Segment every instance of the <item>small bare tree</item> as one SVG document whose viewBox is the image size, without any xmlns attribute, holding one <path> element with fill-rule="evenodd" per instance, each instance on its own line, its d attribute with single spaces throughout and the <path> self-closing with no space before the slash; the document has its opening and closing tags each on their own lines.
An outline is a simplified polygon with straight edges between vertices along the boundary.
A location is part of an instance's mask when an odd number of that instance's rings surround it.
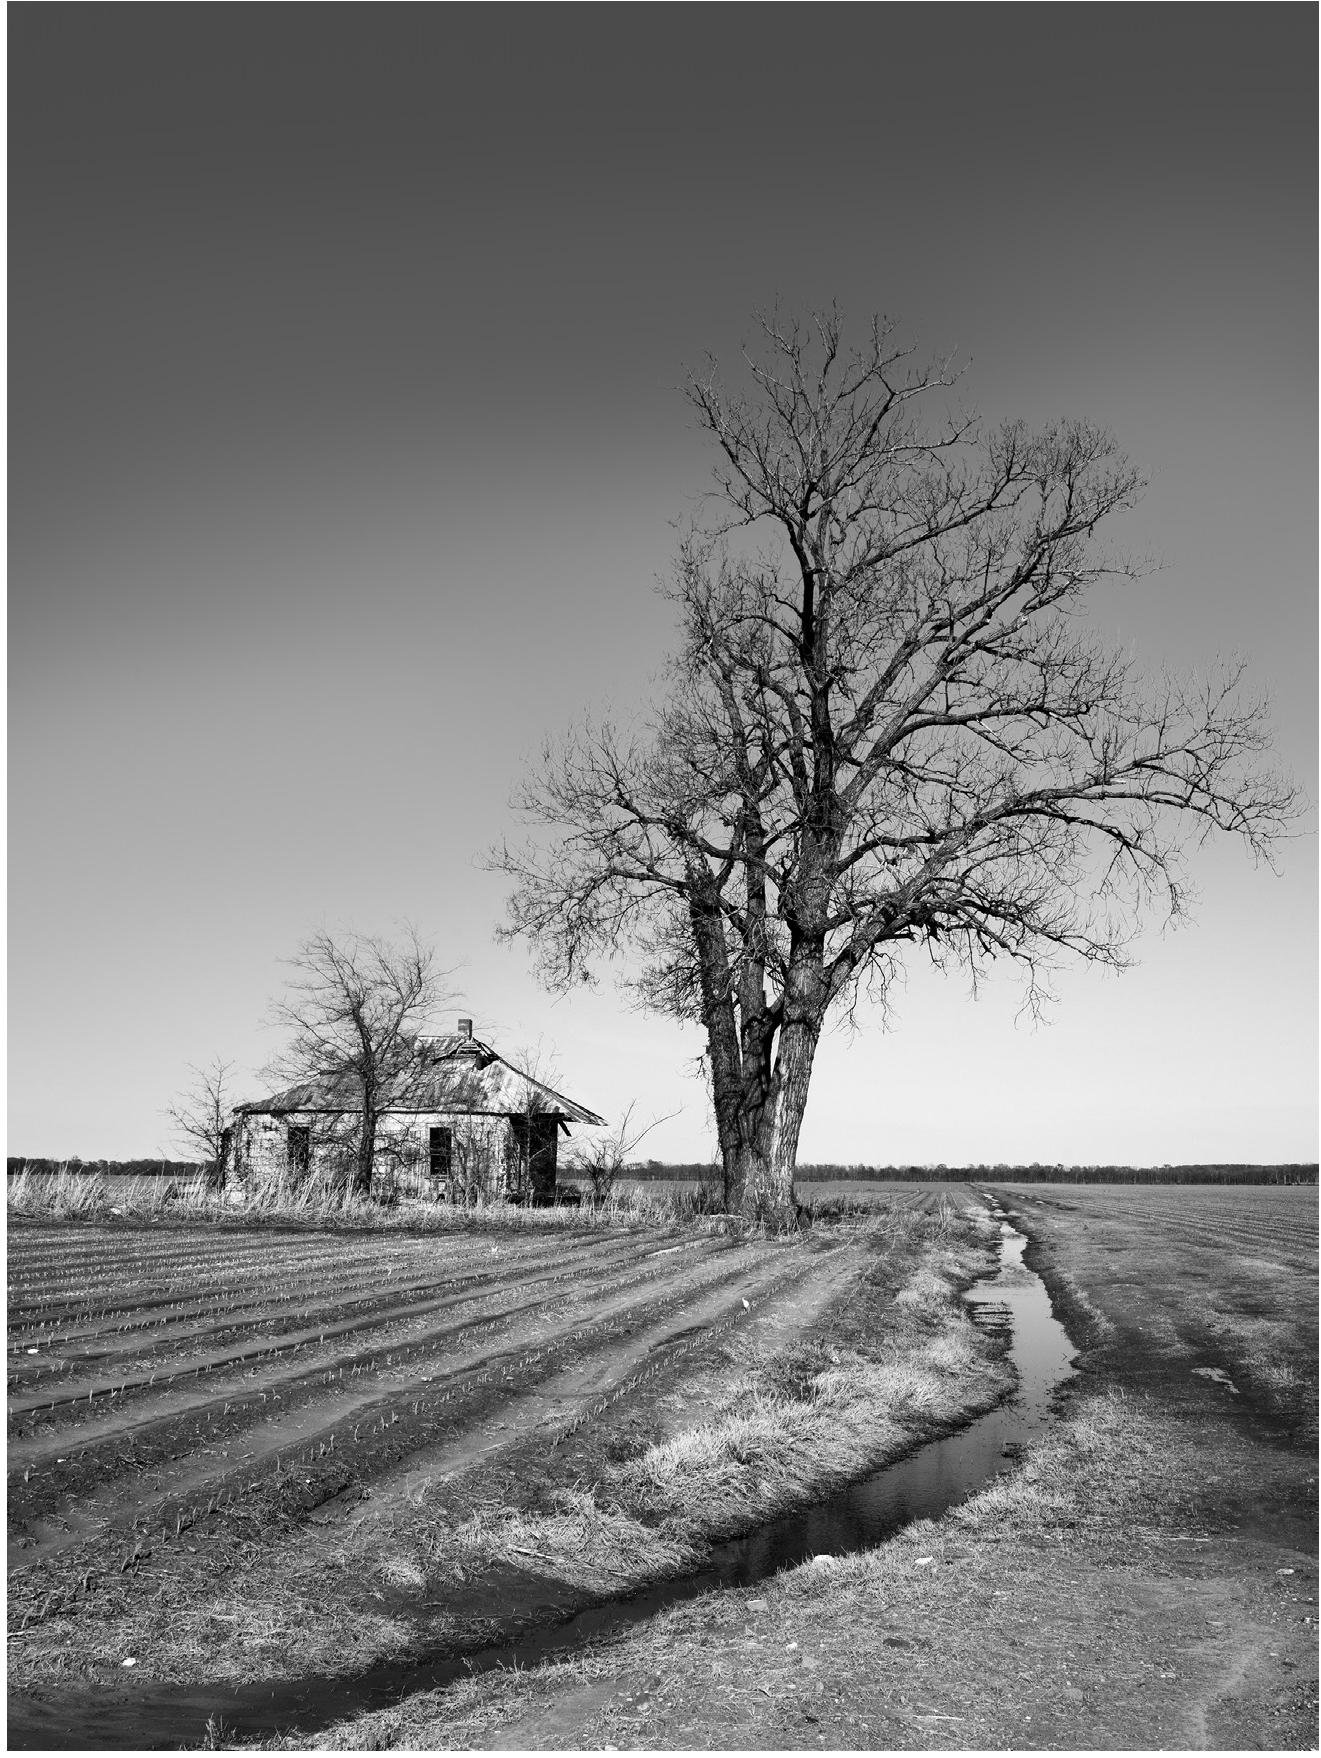
<svg viewBox="0 0 1321 1758">
<path fill-rule="evenodd" d="M 494 1191 L 502 1164 L 501 1143 L 492 1119 L 479 1115 L 457 1117 L 452 1127 L 451 1153 L 452 1158 L 447 1200 L 453 1205 L 469 1207 Z"/>
<path fill-rule="evenodd" d="M 677 1112 L 653 1119 L 651 1123 L 639 1128 L 632 1123 L 636 1104 L 634 1100 L 625 1110 L 618 1126 L 611 1134 L 578 1144 L 569 1163 L 574 1171 L 590 1180 L 593 1203 L 604 1203 L 611 1195 L 617 1180 L 626 1171 L 642 1141 L 655 1129 L 675 1116 Z"/>
<path fill-rule="evenodd" d="M 294 974 L 285 998 L 272 1007 L 273 1021 L 291 1031 L 288 1045 L 273 1071 L 293 1082 L 313 1082 L 334 1092 L 342 1116 L 353 1121 L 352 1187 L 361 1194 L 370 1194 L 381 1113 L 389 1102 L 400 1103 L 418 1066 L 414 1051 L 416 1033 L 447 996 L 443 986 L 446 973 L 437 970 L 433 951 L 409 924 L 398 941 L 350 932 L 334 936 L 323 927 L 313 932 L 287 962 Z"/>
<path fill-rule="evenodd" d="M 232 1076 L 235 1065 L 216 1056 L 203 1068 L 188 1064 L 193 1081 L 166 1112 L 177 1136 L 202 1157 L 208 1188 L 217 1189 L 223 1184 L 230 1140 L 230 1117 L 235 1101 Z"/>
</svg>

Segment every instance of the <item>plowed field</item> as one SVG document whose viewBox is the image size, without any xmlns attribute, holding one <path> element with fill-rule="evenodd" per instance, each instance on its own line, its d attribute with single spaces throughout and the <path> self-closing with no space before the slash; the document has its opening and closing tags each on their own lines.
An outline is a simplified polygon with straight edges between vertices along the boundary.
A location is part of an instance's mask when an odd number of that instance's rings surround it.
<svg viewBox="0 0 1321 1758">
<path fill-rule="evenodd" d="M 873 1218 L 783 1242 L 740 1238 L 714 1222 L 676 1227 L 477 1229 L 460 1233 L 277 1231 L 268 1225 L 12 1222 L 9 1237 L 10 1684 L 43 1697 L 102 1684 L 243 1680 L 351 1672 L 384 1657 L 445 1647 L 464 1653 L 490 1631 L 611 1596 L 642 1579 L 692 1567 L 705 1540 L 906 1446 L 1004 1395 L 997 1345 L 978 1338 L 951 1295 L 992 1260 L 976 1199 L 908 1189 L 888 1196 Z M 816 1398 L 833 1373 L 831 1396 L 854 1397 L 839 1375 L 869 1372 L 864 1331 L 891 1310 L 917 1365 L 892 1397 L 894 1421 L 869 1421 L 846 1459 L 826 1446 L 762 1470 L 753 1455 L 731 1461 L 726 1515 L 713 1503 L 685 1523 L 616 1511 L 600 1483 L 673 1436 L 684 1436 L 764 1368 L 769 1397 Z M 920 1365 L 941 1324 L 958 1326 L 966 1368 Z M 925 1277 L 916 1305 L 893 1307 L 912 1276 Z M 835 1346 L 847 1334 L 864 1349 L 842 1368 Z M 559 1545 L 554 1566 L 527 1549 L 531 1543 Z M 482 1522 L 499 1510 L 499 1533 L 488 1543 Z M 661 1491 L 638 1482 L 638 1508 Z"/>
<path fill-rule="evenodd" d="M 11 1615 L 35 1566 L 61 1550 L 95 1551 L 92 1568 L 118 1570 L 125 1553 L 214 1522 L 216 1512 L 241 1507 L 247 1524 L 320 1504 L 349 1482 L 365 1488 L 404 1465 L 443 1474 L 465 1461 L 475 1447 L 494 1449 L 487 1422 L 498 1403 L 535 1422 L 549 1445 L 581 1418 L 585 1401 L 615 1393 L 645 1365 L 653 1375 L 692 1333 L 739 1319 L 801 1276 L 806 1255 L 745 1247 L 717 1237 L 679 1242 L 654 1233 L 488 1242 L 477 1238 L 240 1236 L 53 1227 L 17 1228 L 11 1237 L 9 1458 L 11 1531 L 21 1567 L 11 1586 Z"/>
</svg>

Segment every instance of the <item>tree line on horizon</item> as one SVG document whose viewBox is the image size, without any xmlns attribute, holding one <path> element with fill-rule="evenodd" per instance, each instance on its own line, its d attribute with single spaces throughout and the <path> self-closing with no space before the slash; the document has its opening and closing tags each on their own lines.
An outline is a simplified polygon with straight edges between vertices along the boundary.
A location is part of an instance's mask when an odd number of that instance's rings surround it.
<svg viewBox="0 0 1321 1758">
<path fill-rule="evenodd" d="M 1119 1165 L 1046 1165 L 1035 1163 L 1028 1166 L 978 1164 L 970 1167 L 819 1164 L 798 1164 L 795 1176 L 799 1183 L 866 1182 L 1079 1183 L 1317 1185 L 1319 1167 L 1314 1163 L 1282 1163 L 1278 1164 L 1218 1163 L 1134 1167 Z M 719 1178 L 719 1171 L 708 1163 L 666 1164 L 655 1160 L 627 1168 L 620 1176 L 625 1180 L 652 1181 L 711 1181 Z"/>
<path fill-rule="evenodd" d="M 207 1161 L 175 1160 L 158 1156 L 125 1160 L 85 1159 L 76 1155 L 62 1158 L 9 1155 L 7 1159 L 7 1174 L 12 1177 L 27 1172 L 34 1175 L 57 1175 L 62 1172 L 110 1177 L 177 1177 L 194 1178 L 209 1172 L 212 1163 Z"/>
<path fill-rule="evenodd" d="M 1140 1167 L 1120 1165 L 980 1164 L 968 1167 L 821 1163 L 798 1165 L 795 1176 L 801 1183 L 866 1182 L 1079 1183 L 1317 1185 L 1318 1163 L 1195 1163 Z M 7 1176 L 75 1174 L 108 1177 L 196 1178 L 211 1171 L 214 1163 L 153 1157 L 124 1160 L 42 1157 L 8 1155 Z M 711 1182 L 719 1179 L 719 1170 L 710 1163 L 672 1163 L 650 1160 L 622 1167 L 616 1176 L 623 1181 L 654 1182 Z"/>
</svg>

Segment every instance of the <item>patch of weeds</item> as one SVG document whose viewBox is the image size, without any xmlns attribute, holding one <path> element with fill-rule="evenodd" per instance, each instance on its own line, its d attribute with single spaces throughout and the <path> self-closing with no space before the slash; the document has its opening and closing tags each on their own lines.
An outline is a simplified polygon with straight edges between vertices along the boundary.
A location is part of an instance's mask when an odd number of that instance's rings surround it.
<svg viewBox="0 0 1321 1758">
<path fill-rule="evenodd" d="M 809 1402 L 816 1394 L 816 1382 L 819 1375 L 832 1365 L 838 1365 L 841 1359 L 838 1350 L 821 1339 L 814 1339 L 798 1345 L 780 1356 L 769 1359 L 761 1366 L 758 1376 L 761 1385 L 767 1395 L 791 1402 Z"/>
<path fill-rule="evenodd" d="M 625 1580 L 665 1577 L 692 1566 L 698 1557 L 694 1547 L 670 1527 L 644 1524 L 616 1501 L 598 1502 L 598 1487 L 558 1489 L 551 1491 L 551 1511 L 539 1514 L 509 1509 L 477 1513 L 456 1528 L 433 1534 L 428 1579 L 436 1585 L 468 1581 L 499 1564 L 533 1568 L 565 1582 L 598 1590 Z"/>
<path fill-rule="evenodd" d="M 604 1457 L 609 1464 L 622 1464 L 644 1455 L 651 1441 L 649 1436 L 637 1433 L 615 1433 L 610 1436 L 604 1448 Z"/>
<path fill-rule="evenodd" d="M 427 1579 L 425 1572 L 413 1558 L 401 1555 L 383 1557 L 378 1564 L 378 1572 L 383 1582 L 390 1587 L 403 1591 L 424 1589 Z"/>
</svg>

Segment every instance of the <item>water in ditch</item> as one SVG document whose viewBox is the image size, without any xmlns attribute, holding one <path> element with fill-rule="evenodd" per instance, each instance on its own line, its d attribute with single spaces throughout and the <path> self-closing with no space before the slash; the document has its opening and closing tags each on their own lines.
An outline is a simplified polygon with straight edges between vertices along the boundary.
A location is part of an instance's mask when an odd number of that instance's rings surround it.
<svg viewBox="0 0 1321 1758">
<path fill-rule="evenodd" d="M 987 1484 L 1048 1422 L 1053 1396 L 1072 1371 L 1073 1347 L 1054 1314 L 1043 1282 L 1022 1263 L 1027 1238 L 1001 1217 L 1000 1266 L 965 1294 L 978 1322 L 1007 1331 L 1019 1388 L 1009 1401 L 951 1435 L 803 1510 L 773 1521 L 747 1536 L 714 1547 L 703 1569 L 474 1654 L 379 1666 L 351 1678 L 314 1677 L 241 1687 L 146 1687 L 110 1701 L 106 1692 L 75 1691 L 50 1702 L 15 1694 L 9 1704 L 8 1741 L 10 1749 L 170 1749 L 201 1744 L 208 1718 L 222 1718 L 230 1737 L 249 1738 L 297 1730 L 309 1733 L 347 1716 L 398 1702 L 402 1697 L 496 1667 L 527 1667 L 625 1629 L 672 1605 L 716 1588 L 745 1587 L 817 1555 L 843 1555 L 879 1544 L 916 1519 L 937 1517 Z"/>
</svg>

